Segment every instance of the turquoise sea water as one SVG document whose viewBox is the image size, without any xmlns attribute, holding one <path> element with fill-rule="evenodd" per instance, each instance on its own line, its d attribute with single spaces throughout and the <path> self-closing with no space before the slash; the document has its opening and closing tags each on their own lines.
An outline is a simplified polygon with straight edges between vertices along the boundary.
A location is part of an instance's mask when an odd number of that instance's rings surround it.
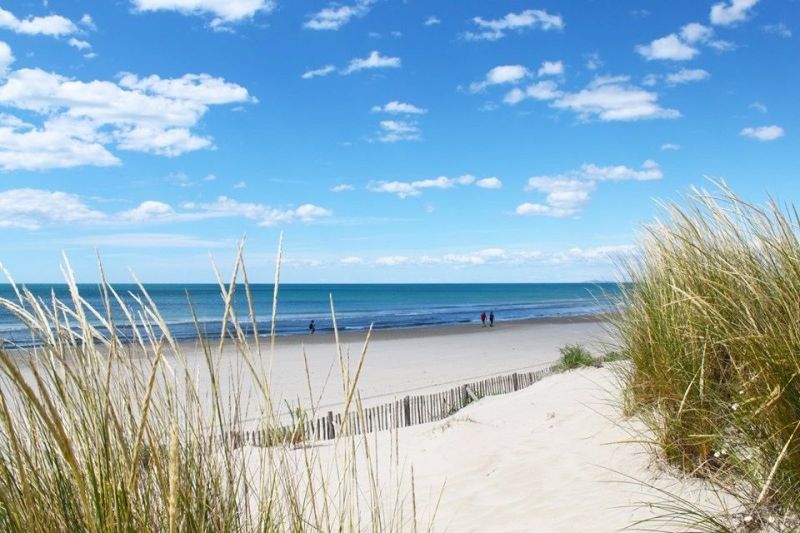
<svg viewBox="0 0 800 533">
<path fill-rule="evenodd" d="M 497 321 L 587 315 L 608 310 L 619 293 L 619 286 L 609 283 L 571 283 L 564 284 L 287 284 L 280 287 L 278 309 L 277 332 L 281 335 L 305 334 L 310 320 L 315 320 L 318 332 L 332 329 L 328 296 L 333 296 L 339 328 L 345 330 L 366 329 L 372 323 L 375 328 L 401 328 L 424 327 L 480 322 L 480 313 L 494 311 Z M 223 304 L 218 286 L 211 284 L 154 284 L 144 286 L 177 339 L 192 339 L 198 335 L 191 318 L 189 300 L 194 308 L 203 332 L 209 335 L 220 335 Z M 0 308 L 0 337 L 4 346 L 29 345 L 34 341 L 18 321 L 4 310 Z M 272 306 L 273 285 L 251 285 L 259 333 L 268 332 Z M 51 292 L 64 301 L 70 301 L 67 286 L 35 284 L 26 287 L 46 303 L 51 300 Z M 103 309 L 100 288 L 95 285 L 80 285 L 82 298 L 98 309 Z M 115 290 L 136 309 L 134 296 L 141 293 L 135 285 L 114 285 Z M 235 304 L 238 316 L 252 329 L 243 292 L 241 286 Z M 14 294 L 9 285 L 0 285 L 0 297 L 14 299 Z M 120 334 L 126 335 L 127 329 L 120 325 Z"/>
</svg>

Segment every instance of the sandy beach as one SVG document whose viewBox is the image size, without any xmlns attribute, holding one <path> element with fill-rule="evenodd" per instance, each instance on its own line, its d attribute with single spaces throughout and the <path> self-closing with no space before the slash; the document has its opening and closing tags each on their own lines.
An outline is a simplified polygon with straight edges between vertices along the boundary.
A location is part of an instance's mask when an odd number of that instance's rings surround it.
<svg viewBox="0 0 800 533">
<path fill-rule="evenodd" d="M 641 422 L 621 416 L 621 394 L 612 365 L 600 369 L 590 368 L 553 375 L 517 392 L 483 398 L 441 421 L 389 431 L 380 431 L 355 440 L 321 441 L 288 451 L 300 471 L 308 452 L 332 480 L 347 461 L 343 456 L 353 441 L 356 447 L 356 467 L 360 487 L 370 487 L 369 475 L 374 475 L 382 499 L 381 508 L 402 515 L 400 531 L 412 530 L 413 505 L 419 529 L 437 531 L 618 531 L 659 513 L 647 504 L 666 501 L 662 489 L 712 510 L 718 503 L 701 481 L 677 478 L 662 468 L 644 443 L 651 438 Z M 570 342 L 584 344 L 595 356 L 605 353 L 612 339 L 606 322 L 594 317 L 496 323 L 495 328 L 476 326 L 374 331 L 358 386 L 366 407 L 407 395 L 441 390 L 479 378 L 544 367 L 559 358 L 559 348 Z M 336 412 L 341 408 L 342 387 L 333 335 L 277 338 L 273 356 L 272 387 L 276 406 L 285 400 Z M 252 378 L 244 369 L 242 358 L 228 342 L 221 353 L 216 373 L 225 399 L 237 387 L 243 392 L 243 429 L 259 427 L 259 402 L 246 399 L 256 389 Z M 208 373 L 203 371 L 204 357 L 196 343 L 184 343 L 180 347 L 201 393 L 211 390 Z M 351 366 L 358 360 L 366 333 L 350 331 L 340 338 Z M 246 445 L 236 452 L 252 472 L 258 472 L 268 449 Z M 269 339 L 264 342 L 261 362 L 268 367 Z M 652 523 L 664 530 L 681 531 L 681 526 Z M 307 374 L 315 397 L 309 399 Z M 411 469 L 414 473 L 414 495 L 412 504 Z M 370 502 L 364 500 L 360 508 L 370 510 Z M 306 375 L 303 351 L 309 366 Z M 173 354 L 170 363 L 178 365 Z"/>
<path fill-rule="evenodd" d="M 686 531 L 686 525 L 656 520 L 661 513 L 657 505 L 670 502 L 670 495 L 684 499 L 705 510 L 719 510 L 719 500 L 703 481 L 678 476 L 658 461 L 645 443 L 652 438 L 641 422 L 621 415 L 621 394 L 615 371 L 614 363 L 602 368 L 587 368 L 551 376 L 519 392 L 484 398 L 443 420 L 393 431 L 380 431 L 363 440 L 356 438 L 358 474 L 362 509 L 370 510 L 370 476 L 375 476 L 383 510 L 391 512 L 403 531 L 420 530 L 465 532 L 570 531 L 613 532 L 636 526 L 640 521 L 653 520 L 638 526 L 647 530 Z M 301 465 L 307 453 L 318 454 L 319 463 L 332 472 L 345 465 L 349 439 L 333 442 L 328 440 L 294 452 L 296 464 Z M 242 452 L 256 471 L 262 448 L 246 447 Z M 411 469 L 415 480 L 412 497 Z"/>
<path fill-rule="evenodd" d="M 434 522 L 436 531 L 620 531 L 640 520 L 655 517 L 659 512 L 641 503 L 665 502 L 666 497 L 658 488 L 713 510 L 718 503 L 701 481 L 677 478 L 661 468 L 641 441 L 651 438 L 640 422 L 620 416 L 621 394 L 612 371 L 605 368 L 580 370 L 547 378 L 517 393 L 483 399 L 443 421 L 399 431 L 399 449 L 408 466 L 414 466 L 418 508 L 422 510 L 421 521 L 430 520 L 438 501 Z M 667 530 L 681 530 L 675 524 Z"/>
<path fill-rule="evenodd" d="M 441 421 L 372 434 L 365 440 L 356 439 L 360 487 L 370 486 L 368 461 L 375 469 L 385 508 L 403 512 L 403 530 L 413 530 L 410 473 L 413 467 L 417 526 L 423 530 L 433 523 L 432 531 L 619 531 L 641 520 L 655 518 L 660 512 L 646 504 L 666 501 L 665 491 L 712 510 L 719 504 L 703 482 L 678 478 L 658 463 L 645 443 L 651 437 L 641 422 L 621 415 L 621 393 L 612 364 L 600 369 L 591 368 L 554 375 L 516 393 L 484 398 Z M 401 393 L 440 389 L 479 376 L 499 374 L 542 365 L 558 358 L 558 348 L 569 342 L 581 342 L 599 355 L 610 338 L 603 321 L 587 319 L 507 323 L 494 329 L 470 327 L 376 332 L 359 385 L 367 404 L 382 402 Z M 290 373 L 303 371 L 297 355 L 298 339 L 282 339 L 275 348 L 274 382 L 286 395 L 299 386 Z M 314 383 L 323 383 L 335 358 L 330 339 L 322 336 L 303 340 Z M 343 460 L 347 441 L 325 441 L 312 445 L 322 464 L 335 471 Z M 334 410 L 340 396 L 338 372 L 335 368 L 322 397 Z M 361 335 L 349 334 L 344 338 L 353 358 L 360 349 Z M 643 527 L 679 531 L 683 527 L 654 522 Z M 245 447 L 254 469 L 261 448 Z M 307 450 L 295 451 L 298 465 Z"/>
<path fill-rule="evenodd" d="M 606 330 L 609 324 L 596 317 L 575 317 L 558 319 L 497 322 L 493 328 L 474 325 L 398 330 L 374 330 L 357 386 L 365 405 L 385 402 L 402 395 L 442 389 L 477 378 L 535 368 L 557 360 L 559 348 L 568 343 L 582 343 L 597 354 L 603 353 L 603 346 L 611 340 Z M 286 401 L 307 406 L 314 404 L 320 409 L 334 408 L 343 401 L 341 377 L 333 334 L 283 337 L 277 339 L 273 356 L 271 378 L 273 398 L 281 405 Z M 239 377 L 245 399 L 251 389 L 241 358 L 229 344 L 220 356 L 217 377 L 224 391 Z M 353 368 L 359 359 L 367 332 L 347 332 L 339 336 L 344 355 Z M 206 363 L 196 343 L 183 343 L 182 348 L 190 368 L 199 368 Z M 262 339 L 262 356 L 260 361 L 266 374 L 269 367 L 269 339 Z M 303 351 L 307 360 L 313 399 L 309 398 Z M 200 391 L 209 386 L 207 371 L 199 374 Z M 252 412 L 246 418 L 254 416 Z"/>
</svg>

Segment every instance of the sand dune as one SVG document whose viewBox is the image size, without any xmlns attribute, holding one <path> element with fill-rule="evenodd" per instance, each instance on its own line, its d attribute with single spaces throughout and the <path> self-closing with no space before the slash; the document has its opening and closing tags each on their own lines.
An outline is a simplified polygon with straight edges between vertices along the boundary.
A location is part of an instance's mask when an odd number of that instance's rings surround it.
<svg viewBox="0 0 800 533">
<path fill-rule="evenodd" d="M 484 398 L 439 422 L 371 434 L 366 442 L 377 470 L 385 509 L 392 509 L 399 494 L 405 530 L 411 530 L 410 470 L 414 469 L 417 518 L 422 531 L 433 521 L 433 531 L 618 531 L 660 513 L 642 502 L 664 502 L 663 489 L 713 510 L 719 503 L 699 480 L 680 479 L 659 466 L 642 442 L 650 438 L 641 422 L 621 416 L 621 393 L 614 373 L 609 367 L 591 368 L 555 375 L 515 393 Z M 506 324 L 495 330 L 456 328 L 410 332 L 377 332 L 359 386 L 363 396 L 374 402 L 383 402 L 402 391 L 444 388 L 437 384 L 465 381 L 478 375 L 499 374 L 552 361 L 558 358 L 558 348 L 574 341 L 593 346 L 596 354 L 609 338 L 603 322 L 580 320 Z M 302 375 L 297 341 L 285 340 L 278 346 L 273 377 L 281 391 L 288 393 L 295 387 L 294 378 Z M 330 339 L 322 338 L 306 345 L 313 382 L 320 384 L 334 360 Z M 315 444 L 313 453 L 321 453 L 321 462 L 335 472 L 341 468 L 346 440 L 335 443 L 329 441 Z M 361 491 L 368 492 L 369 484 L 364 441 L 357 441 L 360 447 L 358 467 Z M 335 403 L 341 396 L 336 369 L 322 400 Z M 649 529 L 684 530 L 684 526 L 651 523 Z M 357 353 L 361 339 L 351 336 L 344 340 Z M 255 461 L 259 448 L 245 450 Z M 299 466 L 306 450 L 296 450 Z"/>
<path fill-rule="evenodd" d="M 485 398 L 443 421 L 399 430 L 396 436 L 405 483 L 401 492 L 406 496 L 404 515 L 410 515 L 409 479 L 410 467 L 414 468 L 417 512 L 420 528 L 425 528 L 433 517 L 433 531 L 478 531 L 619 531 L 642 519 L 654 517 L 659 513 L 641 502 L 664 502 L 665 496 L 647 483 L 713 510 L 719 504 L 701 481 L 676 478 L 657 466 L 644 444 L 629 442 L 647 439 L 647 433 L 639 421 L 621 417 L 618 403 L 621 396 L 613 373 L 607 368 L 590 368 L 549 377 L 517 393 Z M 379 463 L 384 465 L 384 482 L 389 507 L 396 492 L 388 467 L 394 436 L 383 431 L 370 441 L 374 454 L 377 449 Z M 647 529 L 682 530 L 680 525 L 652 524 Z M 323 454 L 341 453 L 330 444 L 323 444 Z"/>
</svg>

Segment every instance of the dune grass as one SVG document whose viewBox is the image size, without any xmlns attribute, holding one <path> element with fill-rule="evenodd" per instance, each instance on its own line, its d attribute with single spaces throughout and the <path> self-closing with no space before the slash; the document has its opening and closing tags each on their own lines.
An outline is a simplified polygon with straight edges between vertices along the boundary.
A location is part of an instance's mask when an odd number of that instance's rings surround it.
<svg viewBox="0 0 800 533">
<path fill-rule="evenodd" d="M 594 359 L 586 348 L 580 344 L 568 344 L 559 349 L 560 357 L 559 362 L 562 370 L 568 370 L 582 367 L 591 366 L 594 364 Z"/>
<path fill-rule="evenodd" d="M 286 427 L 270 388 L 271 358 L 280 268 L 280 252 L 278 256 L 271 336 L 246 335 L 239 323 L 257 324 L 241 248 L 227 284 L 217 275 L 224 308 L 222 336 L 202 341 L 203 364 L 191 366 L 141 284 L 135 294 L 136 306 L 129 306 L 110 284 L 100 281 L 105 301 L 102 309 L 91 308 L 81 296 L 68 263 L 63 271 L 71 292 L 71 301 L 40 301 L 24 288 L 14 285 L 15 300 L 0 300 L 0 305 L 24 323 L 39 345 L 26 350 L 0 351 L 0 530 L 7 531 L 395 531 L 417 529 L 416 516 L 404 511 L 407 495 L 400 492 L 400 481 L 396 481 L 397 495 L 387 494 L 385 465 L 378 476 L 377 458 L 366 436 L 339 436 L 332 444 L 333 452 L 324 455 L 311 436 L 278 427 Z M 243 425 L 242 415 L 253 403 L 260 414 L 259 427 L 271 430 L 273 447 L 255 448 L 222 436 Z M 367 350 L 369 334 L 353 374 L 336 336 L 335 346 L 341 366 L 345 421 L 349 412 L 361 413 L 356 383 Z M 240 367 L 239 379 L 255 383 L 255 396 L 247 399 L 236 382 L 227 390 L 218 380 L 220 365 L 233 361 Z M 238 317 L 231 303 L 235 297 L 248 299 L 249 317 Z M 305 416 L 315 416 L 315 405 L 293 412 L 294 427 L 301 428 Z M 114 325 L 124 323 L 132 328 L 134 342 L 122 342 Z M 210 388 L 200 388 L 198 375 L 203 373 Z"/>
<path fill-rule="evenodd" d="M 793 207 L 783 208 L 775 203 L 757 207 L 742 200 L 722 184 L 712 193 L 695 190 L 684 206 L 663 205 L 664 219 L 647 227 L 641 241 L 641 254 L 625 266 L 631 284 L 625 288 L 621 310 L 614 323 L 621 351 L 631 360 L 625 377 L 627 409 L 646 421 L 654 433 L 658 450 L 666 460 L 689 474 L 705 477 L 741 502 L 741 509 L 725 518 L 731 528 L 789 530 L 800 529 L 800 379 L 800 219 Z M 708 517 L 709 530 L 719 530 L 720 517 Z"/>
</svg>

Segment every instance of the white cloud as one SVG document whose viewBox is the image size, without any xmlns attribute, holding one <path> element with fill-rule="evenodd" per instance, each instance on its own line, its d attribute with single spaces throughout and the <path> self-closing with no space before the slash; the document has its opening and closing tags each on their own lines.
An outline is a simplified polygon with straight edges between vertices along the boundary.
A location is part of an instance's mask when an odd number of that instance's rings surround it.
<svg viewBox="0 0 800 533">
<path fill-rule="evenodd" d="M 315 30 L 338 30 L 354 18 L 366 16 L 375 0 L 359 0 L 351 5 L 343 5 L 336 3 L 332 3 L 327 7 L 316 13 L 310 16 L 304 25 L 305 28 Z"/>
<path fill-rule="evenodd" d="M 713 40 L 715 41 L 710 41 L 706 44 L 718 52 L 725 52 L 733 50 L 737 48 L 736 44 L 728 41 L 722 40 Z"/>
<path fill-rule="evenodd" d="M 167 182 L 180 187 L 185 188 L 192 187 L 196 185 L 184 172 L 171 172 L 164 178 Z"/>
<path fill-rule="evenodd" d="M 154 127 L 146 125 L 139 125 L 131 127 L 124 127 L 116 131 L 114 135 L 119 149 L 133 151 L 150 153 L 170 157 L 175 157 L 187 152 L 203 149 L 212 146 L 212 141 L 208 138 L 193 135 L 189 129 L 180 127 L 172 128 Z"/>
<path fill-rule="evenodd" d="M 761 27 L 767 33 L 773 34 L 784 38 L 788 38 L 792 37 L 792 32 L 784 23 L 780 22 L 775 24 L 768 24 Z"/>
<path fill-rule="evenodd" d="M 393 181 L 384 181 L 370 182 L 367 186 L 367 190 L 373 192 L 394 194 L 403 199 L 413 196 L 418 196 L 425 189 L 451 189 L 460 186 L 466 186 L 476 184 L 476 178 L 472 175 L 466 174 L 455 178 L 451 178 L 444 176 L 440 176 L 436 178 L 426 179 L 409 182 Z"/>
<path fill-rule="evenodd" d="M 411 263 L 411 258 L 406 256 L 384 256 L 376 259 L 374 264 L 381 266 L 392 266 L 405 265 Z"/>
<path fill-rule="evenodd" d="M 775 125 L 769 125 L 771 126 L 753 127 L 748 127 L 741 130 L 740 135 L 764 142 L 775 140 L 784 136 L 785 133 L 782 127 Z"/>
<path fill-rule="evenodd" d="M 84 135 L 85 128 L 76 128 L 62 127 L 55 119 L 46 122 L 40 129 L 21 121 L 17 124 L 7 123 L 0 127 L 0 169 L 5 171 L 22 170 L 41 170 L 89 165 L 102 167 L 119 165 L 121 161 L 90 135 Z"/>
<path fill-rule="evenodd" d="M 373 51 L 365 58 L 358 58 L 352 59 L 342 73 L 348 75 L 366 69 L 389 68 L 399 68 L 401 65 L 401 59 L 397 57 L 382 56 L 379 51 Z"/>
<path fill-rule="evenodd" d="M 545 203 L 532 203 L 526 202 L 516 207 L 516 214 L 523 216 L 536 215 L 542 215 L 562 218 L 572 216 L 580 212 L 588 201 L 590 193 L 595 190 L 596 185 L 593 181 L 563 176 L 537 176 L 529 178 L 526 189 L 546 194 Z"/>
<path fill-rule="evenodd" d="M 690 60 L 700 53 L 698 46 L 703 45 L 709 46 L 719 52 L 724 52 L 734 49 L 735 45 L 730 42 L 713 38 L 715 33 L 712 28 L 696 22 L 692 22 L 685 25 L 681 28 L 679 34 L 673 33 L 644 45 L 639 45 L 634 49 L 648 60 L 662 60 L 683 61 Z"/>
<path fill-rule="evenodd" d="M 600 57 L 599 53 L 595 52 L 586 55 L 587 60 L 585 65 L 587 69 L 593 71 L 598 69 L 604 65 L 604 64 Z"/>
<path fill-rule="evenodd" d="M 78 39 L 73 37 L 68 40 L 68 44 L 73 47 L 79 50 L 85 50 L 91 48 L 91 44 L 84 40 Z"/>
<path fill-rule="evenodd" d="M 661 145 L 660 149 L 663 151 L 676 151 L 681 149 L 680 145 L 672 143 L 665 143 Z"/>
<path fill-rule="evenodd" d="M 524 89 L 515 87 L 505 95 L 504 102 L 513 106 L 528 98 L 550 102 L 551 107 L 570 110 L 578 114 L 583 121 L 594 117 L 604 121 L 630 121 L 652 119 L 677 118 L 681 115 L 677 110 L 662 108 L 658 103 L 658 95 L 629 83 L 629 76 L 598 76 L 581 91 L 572 93 L 561 90 L 555 81 L 547 80 L 530 85 Z"/>
<path fill-rule="evenodd" d="M 760 0 L 727 0 L 713 5 L 710 12 L 710 22 L 715 25 L 728 26 L 736 24 L 745 21 L 749 17 L 750 11 Z"/>
<path fill-rule="evenodd" d="M 247 89 L 236 84 L 228 82 L 221 78 L 216 78 L 206 74 L 186 74 L 180 78 L 164 79 L 156 75 L 140 78 L 132 73 L 123 73 L 120 78 L 119 85 L 126 88 L 139 91 L 143 93 L 161 96 L 187 102 L 192 102 L 203 105 L 215 105 L 239 102 L 249 102 L 257 100 L 249 96 Z"/>
<path fill-rule="evenodd" d="M 648 74 L 643 78 L 642 83 L 644 85 L 650 87 L 657 85 L 661 76 L 654 74 Z"/>
<path fill-rule="evenodd" d="M 667 82 L 671 84 L 682 84 L 691 82 L 704 80 L 710 77 L 710 75 L 706 70 L 700 69 L 681 69 L 679 71 L 666 75 Z"/>
<path fill-rule="evenodd" d="M 334 65 L 326 65 L 326 66 L 316 69 L 309 70 L 303 73 L 301 77 L 303 79 L 311 79 L 317 77 L 321 77 L 326 76 L 336 70 Z"/>
<path fill-rule="evenodd" d="M 208 182 L 216 181 L 217 177 L 213 174 L 208 174 L 205 176 L 196 180 L 191 179 L 185 172 L 171 172 L 164 177 L 165 181 L 181 188 L 189 188 L 198 186 Z"/>
<path fill-rule="evenodd" d="M 377 182 L 371 182 L 367 185 L 367 189 L 372 192 L 387 193 L 397 194 L 400 198 L 404 199 L 411 196 L 416 196 L 420 194 L 420 192 L 412 183 L 396 181 L 379 181 Z"/>
<path fill-rule="evenodd" d="M 464 33 L 463 37 L 468 40 L 486 40 L 493 41 L 503 38 L 510 31 L 521 32 L 528 29 L 555 30 L 562 30 L 565 26 L 563 19 L 560 15 L 554 15 L 543 10 L 529 9 L 518 13 L 509 13 L 499 19 L 487 20 L 481 17 L 474 17 L 472 22 L 477 26 L 477 30 Z"/>
<path fill-rule="evenodd" d="M 395 101 L 391 101 L 383 106 L 374 106 L 371 111 L 374 112 L 382 112 L 392 114 L 426 114 L 428 109 L 420 108 L 412 104 Z"/>
<path fill-rule="evenodd" d="M 541 77 L 544 76 L 559 76 L 564 74 L 564 66 L 562 61 L 544 61 L 538 70 L 537 75 Z"/>
<path fill-rule="evenodd" d="M 93 31 L 97 29 L 97 27 L 91 15 L 87 13 L 82 16 L 79 22 L 83 26 L 87 29 Z"/>
<path fill-rule="evenodd" d="M 24 68 L 10 72 L 0 87 L 0 106 L 17 109 L 41 116 L 41 126 L 28 125 L 4 128 L 0 135 L 0 168 L 5 170 L 61 168 L 85 165 L 105 166 L 119 164 L 119 160 L 107 150 L 108 145 L 116 145 L 119 149 L 147 152 L 161 155 L 172 156 L 212 146 L 211 139 L 194 135 L 192 130 L 211 105 L 253 101 L 245 88 L 205 74 L 190 74 L 174 79 L 163 79 L 157 76 L 140 78 L 132 74 L 123 74 L 118 83 L 97 80 L 86 82 L 37 69 Z"/>
<path fill-rule="evenodd" d="M 487 177 L 489 178 L 484 178 L 476 181 L 475 184 L 478 187 L 488 189 L 498 189 L 502 188 L 502 181 L 496 177 Z"/>
<path fill-rule="evenodd" d="M 234 189 L 242 189 L 247 188 L 247 183 L 244 181 L 237 181 L 233 186 Z"/>
<path fill-rule="evenodd" d="M 595 190 L 599 183 L 605 182 L 658 180 L 664 176 L 656 161 L 646 160 L 639 170 L 622 165 L 614 166 L 600 166 L 593 164 L 583 164 L 580 169 L 556 176 L 534 176 L 529 179 L 525 190 L 545 193 L 544 203 L 526 202 L 518 205 L 515 211 L 519 216 L 547 216 L 561 218 L 574 216 L 580 213 L 589 202 L 591 193 Z"/>
<path fill-rule="evenodd" d="M 354 190 L 353 186 L 349 184 L 338 184 L 329 189 L 333 192 L 339 193 L 340 192 L 345 192 Z"/>
<path fill-rule="evenodd" d="M 77 195 L 65 192 L 34 189 L 13 189 L 0 192 L 0 228 L 18 228 L 34 230 L 46 225 L 73 223 L 94 223 L 134 225 L 182 222 L 233 217 L 252 220 L 263 226 L 296 222 L 310 223 L 333 215 L 331 210 L 309 203 L 303 204 L 298 207 L 281 209 L 254 203 L 242 203 L 222 195 L 211 203 L 184 203 L 180 210 L 167 203 L 156 200 L 147 200 L 132 208 L 116 213 L 106 213 L 90 208 Z"/>
<path fill-rule="evenodd" d="M 584 248 L 577 247 L 549 252 L 526 249 L 509 249 L 496 247 L 470 251 L 445 253 L 433 255 L 429 254 L 414 256 L 403 255 L 381 256 L 371 259 L 357 256 L 345 257 L 336 261 L 337 264 L 352 265 L 361 265 L 369 267 L 403 267 L 433 265 L 451 266 L 455 268 L 480 267 L 487 265 L 520 265 L 537 264 L 556 265 L 579 264 L 611 264 L 621 256 L 631 255 L 637 251 L 636 247 L 631 245 L 609 245 Z M 325 264 L 319 260 L 320 265 Z"/>
<path fill-rule="evenodd" d="M 699 23 L 692 22 L 687 24 L 681 28 L 681 32 L 680 34 L 682 39 L 689 43 L 706 42 L 713 36 L 714 30 L 711 28 Z"/>
<path fill-rule="evenodd" d="M 294 217 L 300 218 L 301 221 L 306 222 L 312 222 L 319 218 L 332 216 L 332 211 L 312 204 L 303 204 L 297 208 L 292 212 Z"/>
<path fill-rule="evenodd" d="M 119 217 L 125 220 L 137 222 L 148 221 L 154 221 L 159 219 L 172 218 L 176 213 L 170 205 L 159 201 L 149 200 L 143 202 L 135 208 L 121 212 Z"/>
<path fill-rule="evenodd" d="M 563 93 L 558 89 L 558 85 L 552 81 L 542 81 L 531 85 L 526 88 L 526 96 L 538 100 L 551 100 L 560 97 Z"/>
<path fill-rule="evenodd" d="M 385 143 L 392 143 L 400 141 L 406 141 L 419 140 L 421 137 L 421 133 L 416 123 L 404 120 L 384 120 L 379 123 L 381 130 L 378 140 Z"/>
<path fill-rule="evenodd" d="M 426 26 L 430 26 L 437 25 L 441 23 L 440 19 L 435 16 L 428 16 L 430 17 L 426 18 L 423 24 Z"/>
<path fill-rule="evenodd" d="M 646 45 L 640 45 L 636 46 L 636 51 L 648 60 L 665 60 L 682 61 L 689 60 L 696 56 L 699 52 L 697 49 L 684 42 L 675 33 L 670 35 L 657 39 Z"/>
<path fill-rule="evenodd" d="M 521 65 L 501 65 L 493 68 L 488 71 L 483 81 L 470 83 L 470 91 L 474 93 L 479 92 L 490 86 L 512 83 L 516 83 L 530 75 L 530 71 L 525 67 Z"/>
<path fill-rule="evenodd" d="M 0 28 L 4 28 L 19 34 L 34 35 L 44 35 L 58 37 L 69 35 L 78 32 L 78 28 L 71 20 L 59 15 L 51 15 L 40 17 L 36 17 L 30 16 L 24 19 L 17 18 L 14 14 L 7 10 L 0 8 Z"/>
<path fill-rule="evenodd" d="M 504 96 L 504 103 L 511 105 L 515 105 L 525 99 L 526 95 L 525 91 L 519 88 L 514 88 Z"/>
<path fill-rule="evenodd" d="M 67 244 L 94 248 L 101 247 L 144 248 L 210 248 L 231 247 L 235 246 L 235 242 L 218 241 L 198 238 L 190 235 L 169 233 L 118 233 L 112 234 L 87 236 L 74 238 L 66 240 Z"/>
<path fill-rule="evenodd" d="M 561 265 L 565 264 L 584 263 L 603 263 L 614 264 L 621 256 L 629 256 L 635 254 L 638 249 L 632 245 L 611 245 L 586 248 L 575 247 L 563 252 L 556 252 L 545 257 L 545 262 L 549 264 L 557 264 Z"/>
<path fill-rule="evenodd" d="M 641 181 L 658 180 L 662 178 L 663 174 L 658 163 L 652 160 L 645 160 L 639 170 L 622 165 L 612 166 L 599 166 L 592 164 L 583 164 L 580 171 L 581 175 L 595 181 Z"/>
<path fill-rule="evenodd" d="M 258 12 L 270 12 L 275 6 L 275 2 L 271 0 L 132 0 L 134 7 L 140 11 L 157 11 L 161 10 L 174 11 L 187 15 L 193 15 L 208 14 L 214 17 L 211 23 L 212 27 L 218 28 L 226 24 L 238 22 L 251 18 Z"/>
<path fill-rule="evenodd" d="M 512 249 L 496 247 L 464 251 L 452 251 L 414 255 L 387 255 L 370 258 L 361 256 L 347 256 L 337 259 L 316 259 L 312 258 L 290 259 L 290 263 L 305 266 L 319 267 L 360 266 L 367 268 L 383 268 L 428 266 L 433 265 L 449 267 L 456 269 L 503 265 L 519 266 L 532 265 L 555 265 L 560 266 L 576 264 L 614 264 L 622 256 L 630 256 L 637 253 L 637 247 L 627 244 L 617 244 L 582 248 L 576 247 L 545 252 L 541 250 L 518 248 Z"/>
<path fill-rule="evenodd" d="M 539 100 L 550 100 L 558 98 L 562 96 L 563 92 L 558 89 L 558 85 L 555 81 L 545 80 L 528 86 L 524 90 L 518 87 L 513 89 L 506 94 L 504 98 L 504 102 L 510 105 L 514 105 L 528 98 Z"/>
<path fill-rule="evenodd" d="M 751 103 L 748 107 L 757 111 L 761 113 L 766 113 L 769 111 L 768 110 L 767 106 L 760 102 L 758 101 L 754 101 L 756 102 Z"/>
<path fill-rule="evenodd" d="M 331 210 L 308 203 L 295 208 L 280 209 L 257 203 L 240 202 L 225 196 L 220 196 L 214 202 L 206 203 L 187 203 L 182 206 L 184 210 L 169 217 L 175 221 L 195 220 L 232 217 L 243 218 L 256 221 L 260 226 L 273 226 L 279 224 L 286 224 L 298 221 L 309 223 L 313 222 L 320 218 L 330 217 L 334 214 Z"/>
<path fill-rule="evenodd" d="M 17 228 L 31 230 L 37 229 L 44 225 L 80 222 L 95 222 L 105 219 L 105 215 L 88 207 L 77 195 L 58 191 L 52 191 L 28 188 L 0 191 L 0 228 Z"/>
<path fill-rule="evenodd" d="M 15 60 L 15 58 L 10 47 L 6 42 L 0 41 L 0 78 L 4 77 Z"/>
<path fill-rule="evenodd" d="M 676 110 L 661 107 L 658 103 L 658 95 L 654 93 L 629 84 L 627 77 L 598 77 L 585 88 L 577 93 L 566 93 L 551 102 L 551 106 L 560 109 L 567 109 L 576 113 L 583 119 L 595 117 L 603 121 L 630 121 L 652 119 L 668 119 L 680 117 L 680 113 Z"/>
</svg>

